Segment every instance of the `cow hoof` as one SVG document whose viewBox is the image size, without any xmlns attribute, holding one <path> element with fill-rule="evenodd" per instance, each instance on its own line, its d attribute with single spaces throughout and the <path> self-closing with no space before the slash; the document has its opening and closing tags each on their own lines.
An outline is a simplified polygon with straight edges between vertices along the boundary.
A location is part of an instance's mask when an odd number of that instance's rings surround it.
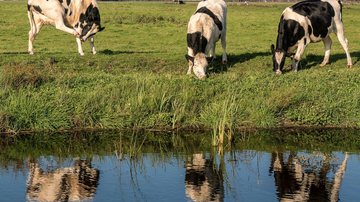
<svg viewBox="0 0 360 202">
<path fill-rule="evenodd" d="M 80 56 L 84 56 L 84 53 L 80 53 L 79 52 Z"/>
<path fill-rule="evenodd" d="M 34 52 L 33 51 L 29 51 L 29 55 L 34 55 Z"/>
<path fill-rule="evenodd" d="M 227 63 L 227 61 L 225 59 L 223 62 L 222 60 L 222 64 L 226 65 Z"/>
<path fill-rule="evenodd" d="M 95 55 L 98 53 L 95 51 L 92 52 L 94 56 Z"/>
<path fill-rule="evenodd" d="M 282 71 L 278 70 L 274 73 L 276 73 L 276 75 L 281 75 L 282 73 Z"/>
<path fill-rule="evenodd" d="M 352 68 L 352 65 L 347 65 L 348 68 Z"/>
<path fill-rule="evenodd" d="M 322 63 L 321 62 L 320 67 L 323 67 L 327 65 L 329 63 Z"/>
</svg>

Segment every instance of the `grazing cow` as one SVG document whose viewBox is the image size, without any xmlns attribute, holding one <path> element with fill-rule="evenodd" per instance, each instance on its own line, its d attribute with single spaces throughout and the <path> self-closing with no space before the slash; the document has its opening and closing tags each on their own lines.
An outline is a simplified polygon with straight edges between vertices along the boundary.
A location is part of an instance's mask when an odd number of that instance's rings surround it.
<svg viewBox="0 0 360 202">
<path fill-rule="evenodd" d="M 330 52 L 332 41 L 329 35 L 332 31 L 337 35 L 338 39 L 346 53 L 348 67 L 352 67 L 352 62 L 348 48 L 348 43 L 345 37 L 342 19 L 342 5 L 340 1 L 336 0 L 306 0 L 308 1 L 303 1 L 285 9 L 282 14 L 278 28 L 278 33 L 276 45 L 276 50 L 273 44 L 271 46 L 273 57 L 273 69 L 277 74 L 281 74 L 285 61 L 285 57 L 290 55 L 293 50 L 297 49 L 292 62 L 292 70 L 297 71 L 298 69 L 299 61 L 306 47 L 309 43 L 323 41 L 325 48 L 325 56 L 320 66 L 324 66 L 329 63 Z"/>
<path fill-rule="evenodd" d="M 222 62 L 225 63 L 227 62 L 226 48 L 226 23 L 227 7 L 225 1 L 221 0 L 207 0 L 199 2 L 196 12 L 192 15 L 188 24 L 187 37 L 188 54 L 185 56 L 189 64 L 189 68 L 187 74 L 191 74 L 192 68 L 195 75 L 200 79 L 206 78 L 206 69 L 209 63 L 215 56 L 215 44 L 221 37 L 222 50 L 223 48 Z"/>
<path fill-rule="evenodd" d="M 80 55 L 84 55 L 82 48 L 81 43 L 89 38 L 92 51 L 93 54 L 97 54 L 94 45 L 94 35 L 104 29 L 100 24 L 100 15 L 96 0 L 28 0 L 28 14 L 30 25 L 28 50 L 31 55 L 34 54 L 33 49 L 33 41 L 43 25 L 49 24 L 53 25 L 58 29 L 74 35 L 78 46 L 78 51 Z"/>
</svg>

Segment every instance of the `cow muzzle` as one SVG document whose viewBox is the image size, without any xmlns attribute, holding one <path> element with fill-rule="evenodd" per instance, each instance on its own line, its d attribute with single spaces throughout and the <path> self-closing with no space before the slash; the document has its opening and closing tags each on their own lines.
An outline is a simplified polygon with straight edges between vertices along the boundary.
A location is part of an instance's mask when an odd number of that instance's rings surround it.
<svg viewBox="0 0 360 202">
<path fill-rule="evenodd" d="M 198 79 L 202 80 L 206 78 L 206 72 L 204 68 L 193 67 L 193 70 L 195 75 Z"/>
</svg>

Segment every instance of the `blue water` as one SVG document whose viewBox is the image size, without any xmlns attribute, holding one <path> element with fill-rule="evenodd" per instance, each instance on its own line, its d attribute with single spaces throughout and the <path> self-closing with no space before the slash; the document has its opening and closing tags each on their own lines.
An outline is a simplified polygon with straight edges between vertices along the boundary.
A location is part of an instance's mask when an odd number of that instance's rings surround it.
<svg viewBox="0 0 360 202">
<path fill-rule="evenodd" d="M 41 156 L 35 159 L 24 159 L 20 162 L 0 166 L 0 201 L 61 201 L 74 200 L 97 201 L 167 201 L 279 201 L 286 199 L 293 201 L 360 201 L 360 179 L 360 156 L 354 153 L 334 152 L 296 151 L 269 152 L 250 150 L 233 150 L 222 155 L 206 151 L 202 151 L 191 154 L 153 153 L 143 153 L 134 159 L 125 154 L 120 158 L 114 154 L 73 157 Z M 19 163 L 23 166 L 15 166 Z"/>
</svg>

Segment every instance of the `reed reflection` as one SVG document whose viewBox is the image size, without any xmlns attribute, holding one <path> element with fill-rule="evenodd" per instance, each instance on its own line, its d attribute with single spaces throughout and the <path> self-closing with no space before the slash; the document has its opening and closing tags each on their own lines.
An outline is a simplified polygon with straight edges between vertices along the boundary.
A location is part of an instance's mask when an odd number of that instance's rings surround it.
<svg viewBox="0 0 360 202">
<path fill-rule="evenodd" d="M 272 155 L 270 169 L 270 173 L 274 175 L 276 188 L 277 188 L 277 194 L 279 201 L 335 201 L 339 201 L 339 193 L 344 173 L 345 173 L 348 157 L 346 152 L 341 164 L 337 162 L 340 160 L 333 156 L 328 154 L 322 154 L 320 153 L 315 155 L 305 154 L 299 154 L 295 152 L 284 153 L 280 152 L 274 152 Z"/>
<path fill-rule="evenodd" d="M 99 180 L 99 170 L 92 168 L 91 164 L 91 160 L 75 160 L 74 165 L 71 167 L 60 168 L 50 171 L 42 169 L 38 162 L 30 159 L 29 164 L 29 173 L 27 185 L 27 199 L 30 201 L 76 201 L 91 200 L 94 196 L 96 192 Z"/>
<path fill-rule="evenodd" d="M 194 154 L 186 160 L 185 166 L 186 170 L 185 181 L 185 192 L 187 197 L 193 201 L 199 202 L 212 201 L 224 201 L 224 184 L 221 162 L 218 168 L 215 159 L 211 156 L 206 158 L 204 154 Z"/>
</svg>

